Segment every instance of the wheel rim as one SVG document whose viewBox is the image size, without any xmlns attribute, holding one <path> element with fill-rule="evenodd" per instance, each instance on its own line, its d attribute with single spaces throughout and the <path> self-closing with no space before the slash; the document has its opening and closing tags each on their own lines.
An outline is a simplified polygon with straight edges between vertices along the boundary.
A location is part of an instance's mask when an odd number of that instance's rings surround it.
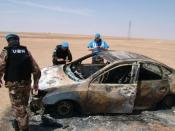
<svg viewBox="0 0 175 131">
<path fill-rule="evenodd" d="M 72 104 L 71 104 L 68 102 L 61 102 L 57 107 L 58 114 L 62 116 L 64 116 L 71 115 L 73 107 Z"/>
</svg>

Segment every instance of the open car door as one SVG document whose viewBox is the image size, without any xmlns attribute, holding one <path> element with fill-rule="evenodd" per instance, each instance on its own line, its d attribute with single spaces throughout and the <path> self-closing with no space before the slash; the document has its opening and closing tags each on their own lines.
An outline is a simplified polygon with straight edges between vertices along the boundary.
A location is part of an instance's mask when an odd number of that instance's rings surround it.
<svg viewBox="0 0 175 131">
<path fill-rule="evenodd" d="M 137 86 L 136 82 L 139 65 L 135 62 L 127 63 L 127 64 L 121 63 L 114 66 L 113 64 L 112 68 L 109 68 L 105 71 L 92 80 L 93 81 L 89 84 L 88 95 L 87 106 L 87 110 L 92 113 L 130 113 L 133 111 L 134 103 L 136 96 L 137 90 Z"/>
<path fill-rule="evenodd" d="M 160 66 L 153 63 L 147 62 L 143 62 L 145 63 L 141 63 L 138 78 L 138 87 L 137 98 L 135 104 L 135 108 L 138 109 L 145 109 L 153 107 L 158 103 L 166 96 L 169 91 L 170 87 L 169 82 L 169 78 L 164 76 L 163 73 L 164 72 Z"/>
</svg>

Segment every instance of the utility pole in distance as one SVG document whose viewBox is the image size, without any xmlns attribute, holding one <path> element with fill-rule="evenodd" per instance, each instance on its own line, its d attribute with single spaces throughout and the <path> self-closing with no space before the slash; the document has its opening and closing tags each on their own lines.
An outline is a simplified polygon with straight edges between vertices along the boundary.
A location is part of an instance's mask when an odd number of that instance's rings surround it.
<svg viewBox="0 0 175 131">
<path fill-rule="evenodd" d="M 131 31 L 132 21 L 130 19 L 128 29 L 128 39 L 132 38 L 131 37 Z"/>
</svg>

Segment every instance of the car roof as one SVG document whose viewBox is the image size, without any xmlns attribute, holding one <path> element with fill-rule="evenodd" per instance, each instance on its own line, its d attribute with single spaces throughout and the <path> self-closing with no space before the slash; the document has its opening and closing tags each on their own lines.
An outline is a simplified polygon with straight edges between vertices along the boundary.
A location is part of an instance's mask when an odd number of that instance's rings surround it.
<svg viewBox="0 0 175 131">
<path fill-rule="evenodd" d="M 131 52 L 125 51 L 102 51 L 104 52 L 100 52 L 100 56 L 101 55 L 107 60 L 110 62 L 114 62 L 120 60 L 134 60 L 138 61 L 136 60 L 145 61 L 150 61 L 154 62 L 159 63 L 159 62 L 148 57 L 143 55 Z"/>
</svg>

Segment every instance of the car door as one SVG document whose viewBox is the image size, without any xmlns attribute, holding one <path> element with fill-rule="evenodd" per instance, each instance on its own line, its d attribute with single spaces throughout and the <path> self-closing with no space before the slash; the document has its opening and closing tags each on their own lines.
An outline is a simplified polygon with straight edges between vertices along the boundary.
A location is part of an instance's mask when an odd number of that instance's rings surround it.
<svg viewBox="0 0 175 131">
<path fill-rule="evenodd" d="M 88 92 L 87 107 L 87 111 L 97 113 L 131 113 L 133 109 L 137 89 L 136 78 L 138 70 L 138 66 L 140 66 L 136 63 L 131 63 L 133 64 L 127 64 L 117 65 L 117 66 L 107 70 L 102 73 L 94 79 L 93 79 L 89 85 Z"/>
<path fill-rule="evenodd" d="M 158 64 L 145 62 L 143 63 L 141 63 L 140 70 L 139 69 L 138 84 L 138 88 L 136 100 L 135 105 L 136 108 L 139 108 L 144 109 L 152 107 L 162 100 L 164 96 L 168 93 L 170 87 L 168 77 L 164 77 L 163 72 L 161 66 L 157 65 Z"/>
</svg>

